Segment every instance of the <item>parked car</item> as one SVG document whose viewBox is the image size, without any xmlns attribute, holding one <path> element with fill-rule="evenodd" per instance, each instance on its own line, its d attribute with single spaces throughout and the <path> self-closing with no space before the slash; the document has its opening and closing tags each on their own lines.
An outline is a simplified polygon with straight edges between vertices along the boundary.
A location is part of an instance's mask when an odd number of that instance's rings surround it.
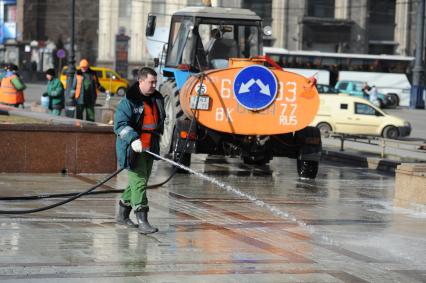
<svg viewBox="0 0 426 283">
<path fill-rule="evenodd" d="M 370 85 L 375 85 L 379 92 L 383 93 L 389 96 L 394 106 L 401 106 L 408 107 L 410 102 L 411 84 L 408 78 L 406 73 L 394 73 L 372 72 L 344 71 L 339 71 L 339 80 L 353 80 L 366 82 Z"/>
<path fill-rule="evenodd" d="M 341 80 L 336 83 L 335 88 L 339 91 L 337 92 L 345 93 L 350 94 L 348 95 L 364 98 L 368 100 L 369 98 L 370 97 L 366 96 L 362 90 L 364 86 L 365 82 L 359 81 Z M 388 95 L 386 95 L 378 91 L 377 96 L 377 101 L 376 106 L 380 107 L 381 108 L 388 107 L 392 107 L 396 106 L 396 105 L 392 98 Z"/>
<path fill-rule="evenodd" d="M 100 84 L 107 90 L 112 94 L 116 94 L 119 96 L 125 95 L 127 89 L 130 83 L 125 79 L 121 77 L 118 73 L 113 70 L 108 68 L 98 67 L 89 67 L 94 71 L 95 71 L 98 77 Z M 66 65 L 61 72 L 60 79 L 66 89 L 66 72 L 68 68 Z M 78 66 L 76 70 L 80 69 Z"/>
<path fill-rule="evenodd" d="M 384 112 L 365 99 L 345 94 L 320 94 L 320 107 L 316 116 L 310 125 L 318 127 L 323 136 L 328 136 L 330 132 L 354 135 L 362 135 L 381 136 L 387 138 L 396 138 L 410 135 L 411 131 L 411 127 L 410 123 L 400 118 L 388 114 Z"/>
</svg>

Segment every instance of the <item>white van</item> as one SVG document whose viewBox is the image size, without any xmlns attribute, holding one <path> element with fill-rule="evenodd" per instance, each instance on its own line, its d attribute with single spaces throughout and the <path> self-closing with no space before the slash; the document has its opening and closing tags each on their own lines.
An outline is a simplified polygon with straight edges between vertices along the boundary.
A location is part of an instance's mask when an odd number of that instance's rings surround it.
<svg viewBox="0 0 426 283">
<path fill-rule="evenodd" d="M 410 123 L 400 118 L 388 114 L 375 106 L 365 99 L 344 94 L 320 94 L 320 107 L 316 116 L 310 125 L 319 128 L 322 134 L 326 136 L 331 132 L 344 134 L 357 135 L 381 136 L 387 138 L 396 138 L 410 135 L 411 129 Z"/>
</svg>

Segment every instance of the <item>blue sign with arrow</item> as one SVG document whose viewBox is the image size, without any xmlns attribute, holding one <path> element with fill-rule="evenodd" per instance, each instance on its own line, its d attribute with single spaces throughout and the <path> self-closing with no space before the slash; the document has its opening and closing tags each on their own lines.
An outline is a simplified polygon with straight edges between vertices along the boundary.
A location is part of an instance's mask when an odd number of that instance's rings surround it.
<svg viewBox="0 0 426 283">
<path fill-rule="evenodd" d="M 274 101 L 277 94 L 278 84 L 275 76 L 272 71 L 265 67 L 260 65 L 253 65 L 244 68 L 236 75 L 233 88 L 236 99 L 242 106 L 250 110 L 260 110 L 265 108 L 271 104 Z"/>
</svg>

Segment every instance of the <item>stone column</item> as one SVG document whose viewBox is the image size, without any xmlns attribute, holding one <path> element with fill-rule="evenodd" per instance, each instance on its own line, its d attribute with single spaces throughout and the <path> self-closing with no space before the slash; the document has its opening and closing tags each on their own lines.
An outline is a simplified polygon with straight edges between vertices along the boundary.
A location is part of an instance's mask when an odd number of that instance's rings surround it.
<svg viewBox="0 0 426 283">
<path fill-rule="evenodd" d="M 23 41 L 23 36 L 25 27 L 24 26 L 24 9 L 25 1 L 23 0 L 17 0 L 16 3 L 17 8 L 16 9 L 16 23 L 17 27 L 16 28 L 17 32 L 17 36 L 16 40 L 19 42 Z"/>
<path fill-rule="evenodd" d="M 130 36 L 129 60 L 129 64 L 139 66 L 146 65 L 148 60 L 149 56 L 146 49 L 146 42 L 145 31 L 148 13 L 152 12 L 151 9 L 151 3 L 147 1 L 132 1 L 131 15 Z"/>
<path fill-rule="evenodd" d="M 405 0 L 396 0 L 395 22 L 396 24 L 394 34 L 395 41 L 399 43 L 396 49 L 396 53 L 400 55 L 407 55 L 410 48 L 409 44 L 410 26 L 410 3 Z"/>
<path fill-rule="evenodd" d="M 99 0 L 99 20 L 98 43 L 98 57 L 97 62 L 99 66 L 106 65 L 111 66 L 114 61 L 115 51 L 114 53 L 115 41 L 115 36 L 118 30 L 118 20 L 119 0 Z"/>
<path fill-rule="evenodd" d="M 348 19 L 349 17 L 349 9 L 348 5 L 349 0 L 335 0 L 335 18 L 338 19 Z"/>
<path fill-rule="evenodd" d="M 276 39 L 273 45 L 275 47 L 284 48 L 288 48 L 288 14 L 289 16 L 288 9 L 288 0 L 272 0 L 272 36 Z"/>
</svg>

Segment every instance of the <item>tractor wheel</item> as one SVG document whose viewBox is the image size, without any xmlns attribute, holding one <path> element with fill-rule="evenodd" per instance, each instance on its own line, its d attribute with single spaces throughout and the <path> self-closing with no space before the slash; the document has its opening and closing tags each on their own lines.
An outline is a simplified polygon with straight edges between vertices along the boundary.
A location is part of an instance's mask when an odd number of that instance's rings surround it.
<svg viewBox="0 0 426 283">
<path fill-rule="evenodd" d="M 173 142 L 175 126 L 177 120 L 185 118 L 183 111 L 180 104 L 179 96 L 179 92 L 177 88 L 175 80 L 167 80 L 160 86 L 159 91 L 163 95 L 164 99 L 164 106 L 166 114 L 164 125 L 164 131 L 160 141 L 160 151 L 162 155 L 170 154 L 174 161 L 178 162 L 179 161 L 185 166 L 189 167 L 191 159 L 191 154 L 185 152 L 181 158 L 181 153 L 177 152 L 173 147 Z M 186 172 L 182 169 L 178 169 L 178 172 Z"/>
<path fill-rule="evenodd" d="M 182 153 L 175 151 L 173 153 L 173 160 L 187 167 L 190 167 L 191 163 L 191 154 L 189 153 Z M 188 173 L 187 171 L 181 168 L 179 168 L 177 169 L 179 173 Z"/>
<path fill-rule="evenodd" d="M 176 86 L 176 82 L 173 80 L 166 80 L 159 88 L 159 92 L 163 95 L 164 99 L 164 106 L 166 114 L 164 125 L 164 131 L 160 141 L 160 150 L 163 155 L 168 154 L 172 152 L 172 145 L 174 130 L 176 124 L 177 116 L 178 109 L 180 109 L 179 93 Z"/>
<path fill-rule="evenodd" d="M 303 178 L 314 179 L 315 179 L 316 176 L 318 172 L 319 163 L 318 161 L 304 160 L 297 159 L 297 169 L 299 177 Z"/>
</svg>

